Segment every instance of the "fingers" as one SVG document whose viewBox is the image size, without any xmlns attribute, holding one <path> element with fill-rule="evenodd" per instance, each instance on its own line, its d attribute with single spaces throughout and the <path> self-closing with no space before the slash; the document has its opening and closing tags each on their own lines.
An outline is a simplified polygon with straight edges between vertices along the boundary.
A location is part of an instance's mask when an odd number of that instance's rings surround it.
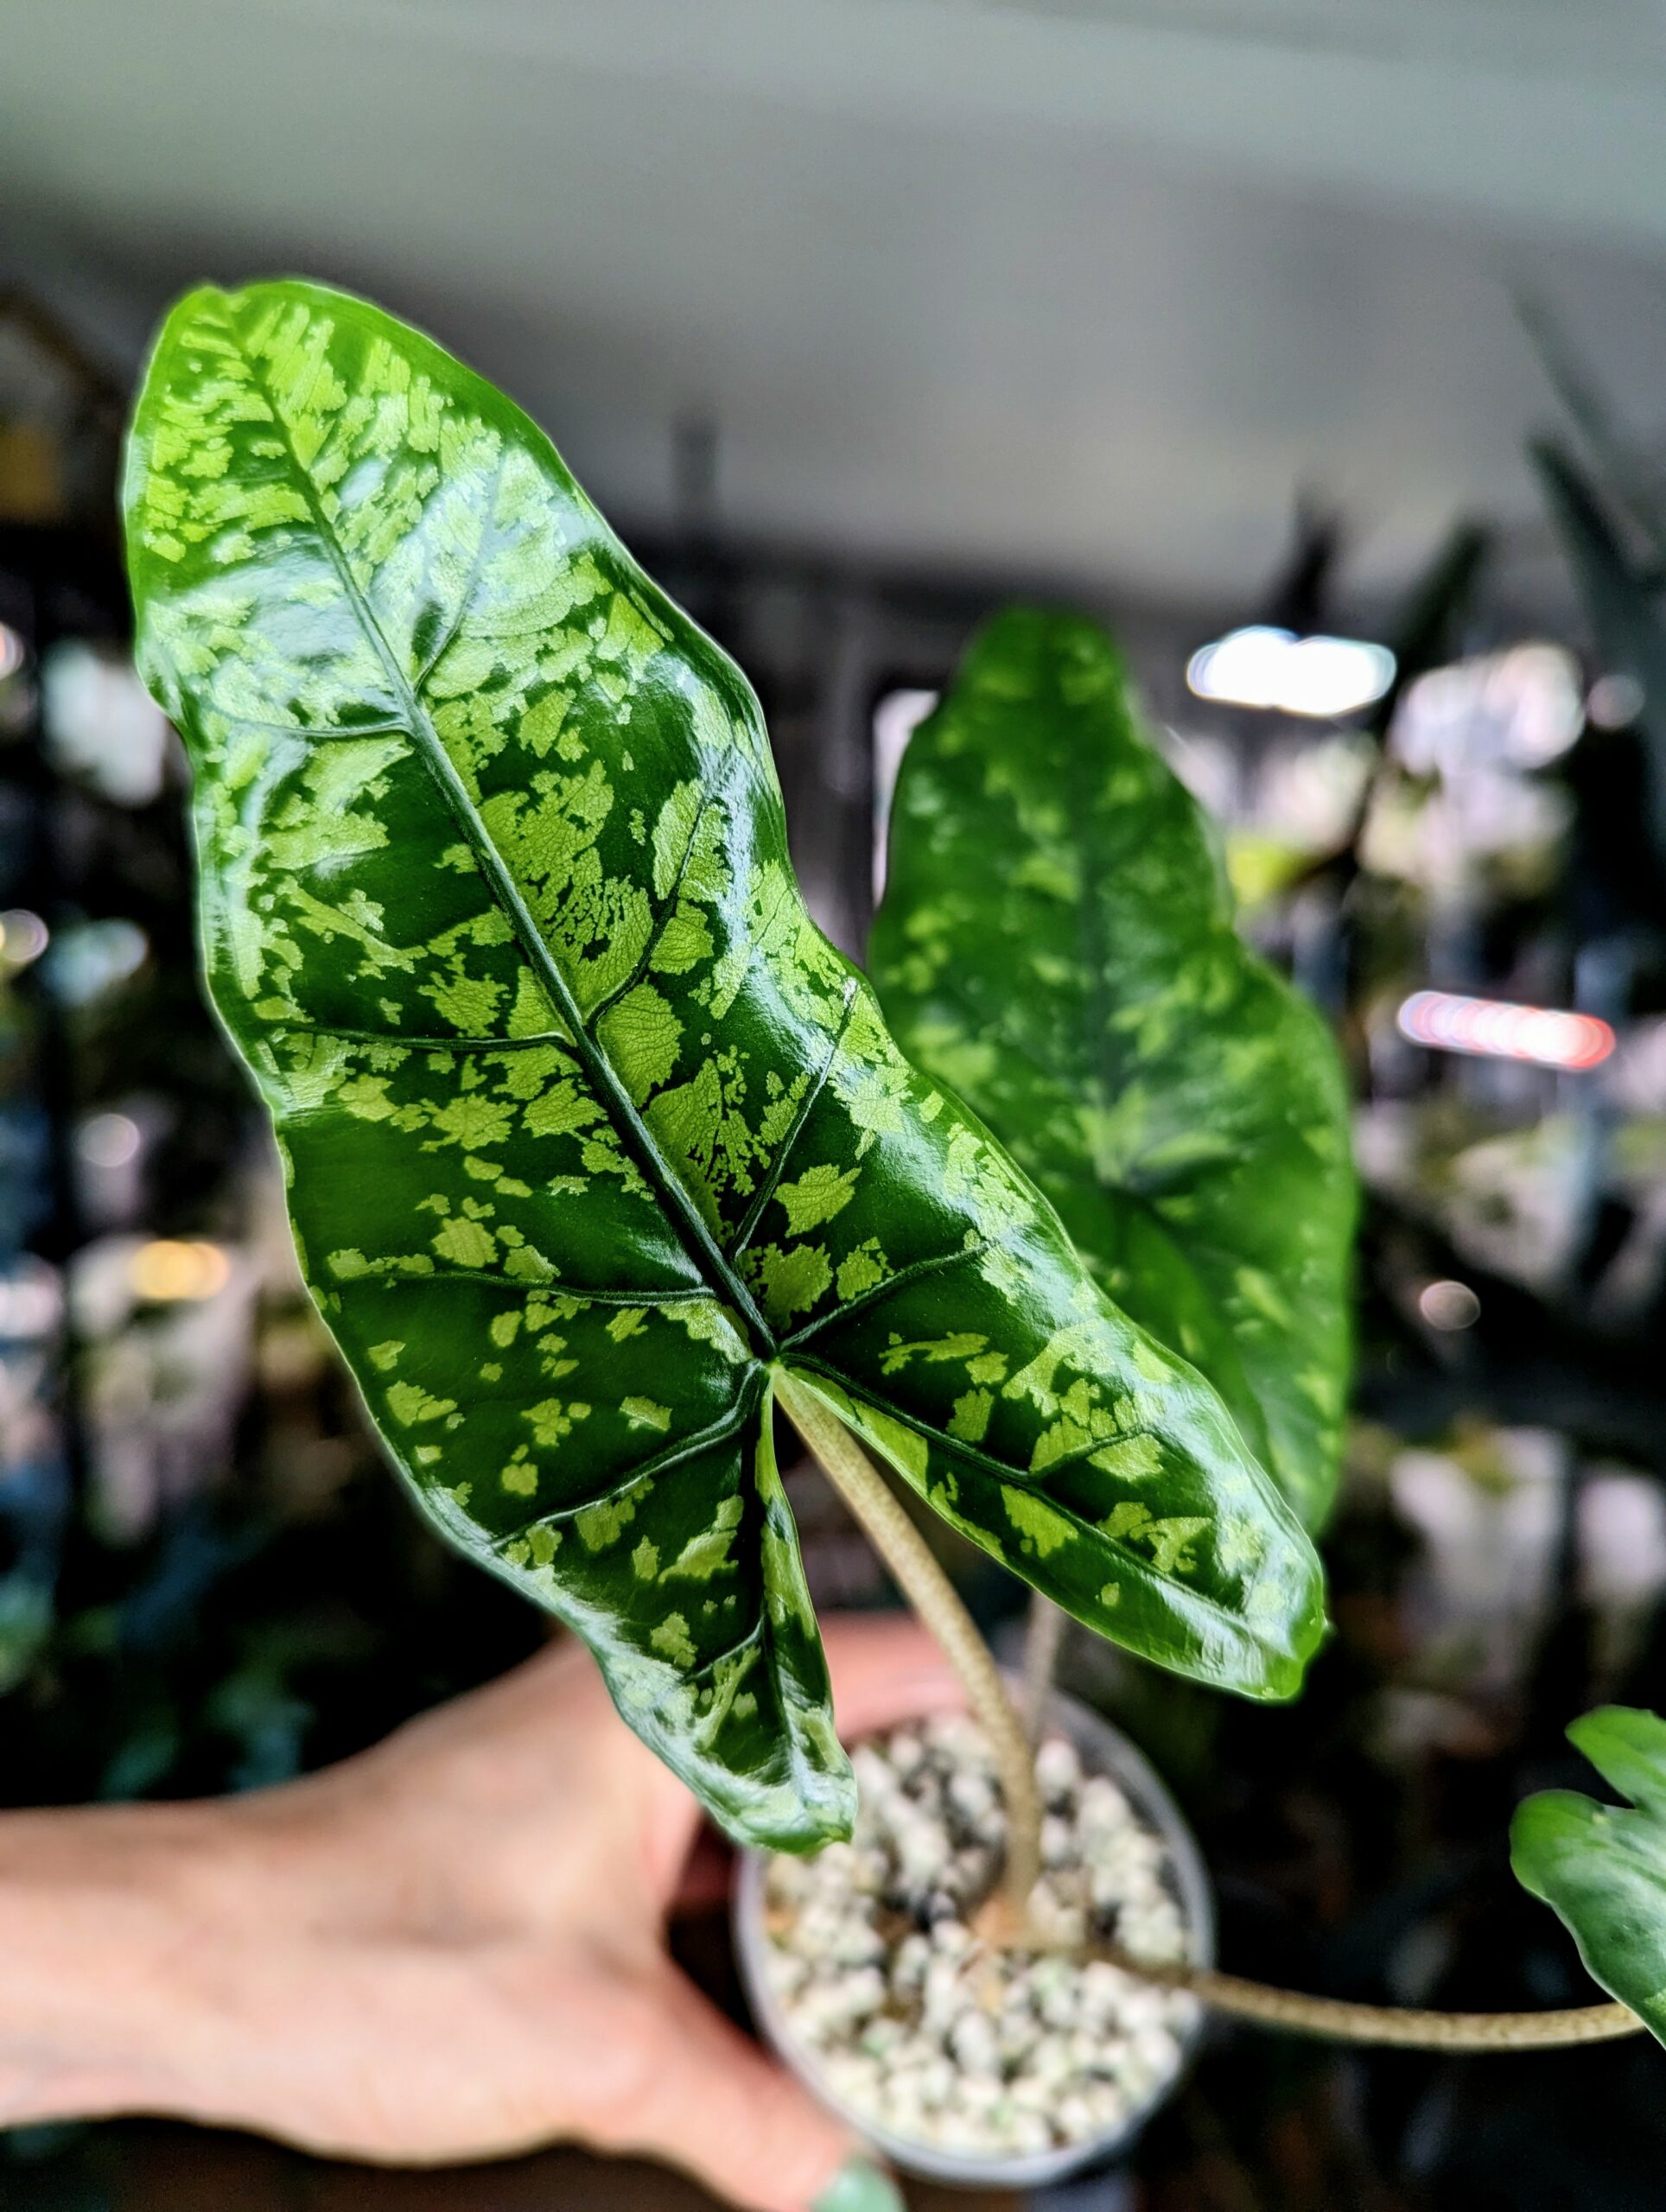
<svg viewBox="0 0 1666 2212">
<path fill-rule="evenodd" d="M 593 2138 L 607 2149 L 642 2152 L 690 2171 L 719 2197 L 752 2212 L 808 2212 L 856 2148 L 848 2133 L 795 2081 L 668 1967 L 644 1992 L 635 2032 L 638 2040 L 620 2109 L 597 2114 Z"/>
<path fill-rule="evenodd" d="M 963 1707 L 964 1694 L 936 1642 L 910 1615 L 900 1614 L 833 1616 L 823 1623 L 823 1640 L 832 1676 L 836 1715 L 840 1735 L 846 1741 L 919 1715 Z"/>
</svg>

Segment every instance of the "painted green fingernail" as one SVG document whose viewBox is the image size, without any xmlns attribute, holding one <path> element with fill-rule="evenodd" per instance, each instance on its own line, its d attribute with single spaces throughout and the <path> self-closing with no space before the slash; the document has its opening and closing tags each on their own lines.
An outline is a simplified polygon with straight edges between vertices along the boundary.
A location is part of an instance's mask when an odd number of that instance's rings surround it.
<svg viewBox="0 0 1666 2212">
<path fill-rule="evenodd" d="M 893 2180 L 868 2159 L 858 2154 L 852 2157 L 814 2201 L 811 2212 L 905 2212 L 904 2200 Z"/>
</svg>

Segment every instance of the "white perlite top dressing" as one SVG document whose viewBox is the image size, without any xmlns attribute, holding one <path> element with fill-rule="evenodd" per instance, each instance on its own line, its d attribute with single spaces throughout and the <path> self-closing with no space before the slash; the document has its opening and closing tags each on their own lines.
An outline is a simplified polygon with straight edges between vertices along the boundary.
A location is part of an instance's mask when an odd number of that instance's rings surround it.
<svg viewBox="0 0 1666 2212">
<path fill-rule="evenodd" d="M 808 1859 L 774 1857 L 766 1873 L 766 1973 L 788 2026 L 830 2094 L 880 2127 L 920 2145 L 971 2157 L 1021 2158 L 1112 2134 L 1156 2103 L 1179 2069 L 1196 2000 L 1140 1981 L 1103 1960 L 987 1946 L 967 1923 L 995 1881 L 1005 1840 L 1005 1817 L 985 1738 L 971 1720 L 953 1715 L 896 1732 L 852 1753 L 861 1795 L 854 1839 Z M 1052 1736 L 1038 1751 L 1035 1770 L 1046 1810 L 1041 1837 L 1045 1872 L 1031 1905 L 1037 1929 L 1057 1945 L 1081 1947 L 1097 1936 L 1155 1962 L 1187 1956 L 1187 1926 L 1165 1876 L 1165 1848 L 1109 1777 L 1084 1776 L 1073 1746 Z"/>
</svg>

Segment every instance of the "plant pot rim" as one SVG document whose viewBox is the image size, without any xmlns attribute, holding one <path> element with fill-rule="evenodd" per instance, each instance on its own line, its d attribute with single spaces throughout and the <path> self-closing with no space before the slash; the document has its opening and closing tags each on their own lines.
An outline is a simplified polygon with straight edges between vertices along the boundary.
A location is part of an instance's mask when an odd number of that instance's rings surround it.
<svg viewBox="0 0 1666 2212">
<path fill-rule="evenodd" d="M 998 2158 L 953 2152 L 893 2134 L 855 2109 L 829 2087 L 810 2052 L 792 2034 L 764 1967 L 770 1948 L 764 1925 L 764 1882 L 772 1853 L 751 1848 L 741 1853 L 730 1909 L 734 1950 L 752 2015 L 768 2045 L 817 2099 L 900 2171 L 923 2178 L 970 2186 L 1029 2188 L 1051 2184 L 1104 2163 L 1126 2150 L 1186 2076 L 1205 2030 L 1203 2013 L 1178 2034 L 1180 2060 L 1173 2075 L 1112 2131 L 1045 2152 Z M 1069 1694 L 1054 1689 L 1048 1700 L 1045 1726 L 1071 1742 L 1087 1772 L 1107 1774 L 1121 1786 L 1140 1819 L 1161 1839 L 1186 1927 L 1193 1964 L 1211 1967 L 1216 1957 L 1213 1893 L 1199 1847 L 1173 1797 L 1142 1753 L 1116 1726 Z M 907 1724 L 900 1721 L 873 1736 L 886 1735 Z"/>
</svg>

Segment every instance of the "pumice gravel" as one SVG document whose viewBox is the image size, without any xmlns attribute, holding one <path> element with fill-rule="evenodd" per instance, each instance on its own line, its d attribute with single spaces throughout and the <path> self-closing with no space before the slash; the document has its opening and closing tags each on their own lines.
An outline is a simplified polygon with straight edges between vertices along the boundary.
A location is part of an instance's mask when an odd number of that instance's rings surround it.
<svg viewBox="0 0 1666 2212">
<path fill-rule="evenodd" d="M 1195 1999 L 1131 1977 L 1093 1950 L 1107 1943 L 1156 1963 L 1189 1956 L 1188 1928 L 1173 1885 L 1165 1847 L 1113 1778 L 1084 1772 L 1076 1748 L 1062 1736 L 1048 1735 L 1037 1751 L 1036 1774 L 1044 1802 L 1043 1876 L 1032 1901 L 1032 1919 L 1045 1948 L 996 1948 L 975 1933 L 976 1912 L 999 1878 L 1006 1833 L 995 1766 L 982 1733 L 970 1719 L 950 1715 L 897 1730 L 854 1750 L 860 1805 L 853 1839 L 808 1858 L 771 1858 L 764 1878 L 765 1974 L 787 2031 L 834 2098 L 881 2130 L 940 2152 L 994 2158 L 1033 2156 L 1115 2134 L 1159 2101 L 1180 2069 L 1198 2015 Z"/>
</svg>

